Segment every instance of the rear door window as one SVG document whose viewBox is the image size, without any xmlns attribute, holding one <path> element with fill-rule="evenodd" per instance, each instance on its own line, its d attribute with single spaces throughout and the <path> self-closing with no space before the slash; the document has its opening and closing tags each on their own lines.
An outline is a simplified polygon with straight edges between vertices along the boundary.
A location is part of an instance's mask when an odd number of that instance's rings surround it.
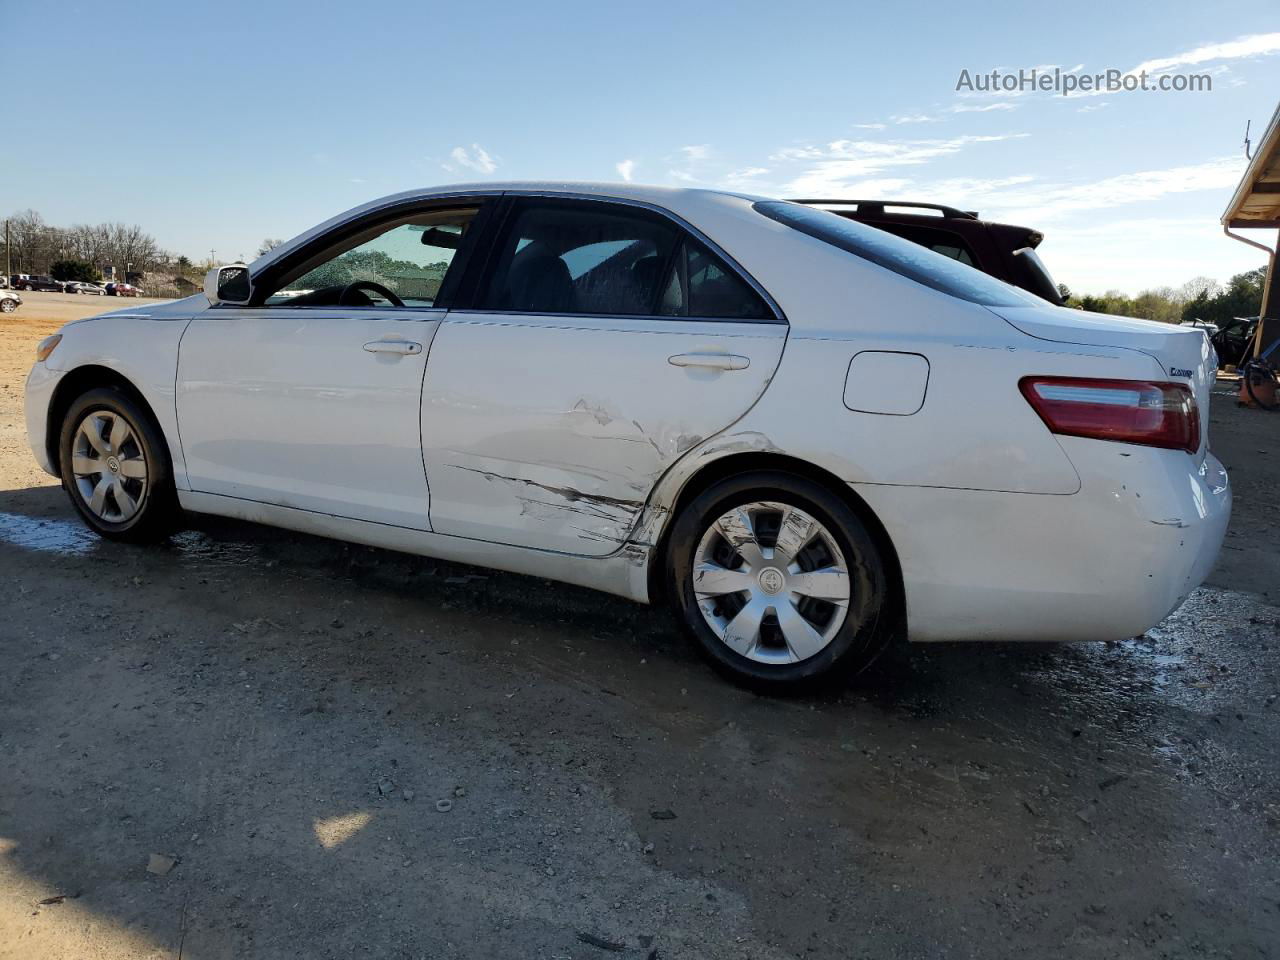
<svg viewBox="0 0 1280 960">
<path fill-rule="evenodd" d="M 774 315 L 760 296 L 745 280 L 696 239 L 689 237 L 683 241 L 664 283 L 659 313 L 665 316 L 717 319 L 772 320 Z"/>
<path fill-rule="evenodd" d="M 775 316 L 758 293 L 735 270 L 675 222 L 656 212 L 623 204 L 565 199 L 530 198 L 517 200 L 498 243 L 495 261 L 476 303 L 485 310 L 529 313 L 680 317 L 775 321 Z"/>
<path fill-rule="evenodd" d="M 649 212 L 616 204 L 538 198 L 517 201 L 499 243 L 495 262 L 477 303 L 484 310 L 557 314 L 597 314 L 635 316 L 652 314 L 663 270 L 682 238 L 678 226 Z"/>
</svg>

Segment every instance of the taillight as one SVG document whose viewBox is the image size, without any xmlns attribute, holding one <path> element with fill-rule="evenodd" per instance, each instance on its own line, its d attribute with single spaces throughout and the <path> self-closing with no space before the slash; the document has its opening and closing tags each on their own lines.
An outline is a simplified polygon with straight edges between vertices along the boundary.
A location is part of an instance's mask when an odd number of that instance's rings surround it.
<svg viewBox="0 0 1280 960">
<path fill-rule="evenodd" d="M 1019 383 L 1022 393 L 1051 431 L 1058 434 L 1145 445 L 1196 453 L 1200 444 L 1199 416 L 1193 393 L 1184 383 L 1037 376 L 1023 378 Z"/>
</svg>

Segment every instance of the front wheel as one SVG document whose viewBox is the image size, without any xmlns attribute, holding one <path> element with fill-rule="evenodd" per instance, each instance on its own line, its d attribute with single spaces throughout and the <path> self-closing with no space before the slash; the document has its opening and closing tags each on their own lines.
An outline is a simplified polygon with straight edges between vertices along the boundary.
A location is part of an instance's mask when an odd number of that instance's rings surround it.
<svg viewBox="0 0 1280 960">
<path fill-rule="evenodd" d="M 670 540 L 668 589 L 678 618 L 714 666 L 734 679 L 754 687 L 778 691 L 808 685 L 818 680 L 855 674 L 871 663 L 887 641 L 888 582 L 883 558 L 874 538 L 855 512 L 825 487 L 797 474 L 761 472 L 721 480 L 691 502 L 676 520 Z"/>
<path fill-rule="evenodd" d="M 13 313 L 17 306 L 16 302 L 10 299 L 0 300 L 0 312 L 7 313 Z"/>
<path fill-rule="evenodd" d="M 78 512 L 90 527 L 104 536 L 119 540 L 140 541 L 158 539 L 168 533 L 177 511 L 170 459 L 161 430 L 147 410 L 122 391 L 112 388 L 97 388 L 86 393 L 74 401 L 64 417 L 60 438 L 60 470 L 63 484 Z"/>
</svg>

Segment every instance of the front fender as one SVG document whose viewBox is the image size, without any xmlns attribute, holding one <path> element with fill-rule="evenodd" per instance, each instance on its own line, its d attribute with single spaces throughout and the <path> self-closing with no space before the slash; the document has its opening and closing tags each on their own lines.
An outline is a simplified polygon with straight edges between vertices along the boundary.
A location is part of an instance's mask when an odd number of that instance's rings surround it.
<svg viewBox="0 0 1280 960">
<path fill-rule="evenodd" d="M 177 489 L 187 489 L 187 474 L 180 441 L 176 410 L 176 379 L 179 345 L 190 319 L 157 318 L 141 315 L 118 314 L 72 323 L 62 329 L 63 340 L 45 363 L 45 372 L 37 381 L 37 386 L 43 386 L 46 376 L 59 381 L 44 399 L 43 409 L 46 419 L 52 403 L 62 401 L 61 390 L 79 386 L 92 387 L 92 368 L 108 370 L 131 385 L 151 409 L 169 447 L 173 464 L 173 475 Z M 32 431 L 33 406 L 39 406 L 39 397 L 33 393 L 29 379 L 28 392 L 28 431 Z"/>
</svg>

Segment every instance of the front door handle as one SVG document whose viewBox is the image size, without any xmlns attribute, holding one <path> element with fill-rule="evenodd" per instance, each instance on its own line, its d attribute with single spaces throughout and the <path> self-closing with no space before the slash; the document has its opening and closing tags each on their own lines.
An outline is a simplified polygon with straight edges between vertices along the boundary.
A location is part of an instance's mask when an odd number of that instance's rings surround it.
<svg viewBox="0 0 1280 960">
<path fill-rule="evenodd" d="M 385 353 L 401 355 L 415 355 L 421 353 L 423 347 L 420 343 L 406 340 L 392 339 L 390 340 L 376 340 L 365 343 L 363 349 L 368 352 L 375 353 Z"/>
<path fill-rule="evenodd" d="M 738 370 L 747 368 L 750 362 L 749 358 L 737 355 L 704 353 L 688 353 L 670 356 L 668 362 L 672 365 L 680 367 L 694 367 L 721 370 Z"/>
</svg>

